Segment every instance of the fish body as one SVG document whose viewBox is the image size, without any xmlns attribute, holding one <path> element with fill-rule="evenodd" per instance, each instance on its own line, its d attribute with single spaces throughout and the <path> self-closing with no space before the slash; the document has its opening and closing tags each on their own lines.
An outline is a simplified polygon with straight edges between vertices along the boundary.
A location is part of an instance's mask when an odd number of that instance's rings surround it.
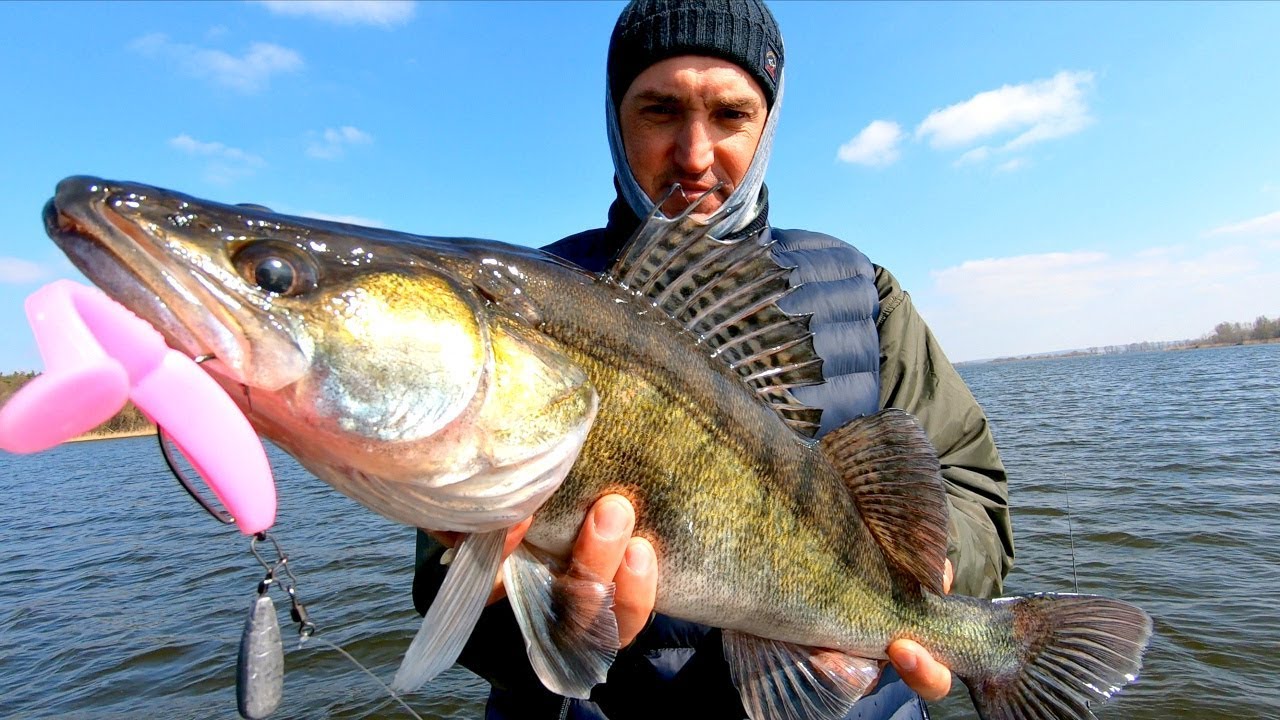
<svg viewBox="0 0 1280 720">
<path fill-rule="evenodd" d="M 817 411 L 797 403 L 789 388 L 822 380 L 805 317 L 788 316 L 776 304 L 791 288 L 763 245 L 720 241 L 708 234 L 715 221 L 650 218 L 607 274 L 593 275 L 538 251 L 482 240 L 429 238 L 271 213 L 261 208 L 218 204 L 147 186 L 69 177 L 45 210 L 48 232 L 90 279 L 163 331 L 174 348 L 218 358 L 207 364 L 257 428 L 327 483 L 385 516 L 417 527 L 472 532 L 481 540 L 465 542 L 410 655 L 455 657 L 500 561 L 501 530 L 536 512 L 523 545 L 501 567 L 538 676 L 554 691 L 584 698 L 607 671 L 617 644 L 609 587 L 562 572 L 585 514 L 597 498 L 613 491 L 632 499 L 637 534 L 651 540 L 659 557 L 658 612 L 724 629 L 725 657 L 750 717 L 841 717 L 875 677 L 887 644 L 898 638 L 916 639 L 965 681 L 983 718 L 1091 718 L 1089 707 L 1135 677 L 1152 628 L 1149 616 L 1124 602 L 1085 596 L 1033 596 L 992 601 L 943 595 L 947 505 L 932 447 L 910 416 L 891 410 L 852 422 L 816 441 Z M 439 667 L 403 669 L 396 683 L 409 688 Z M 461 621 L 447 612 L 471 602 Z"/>
</svg>

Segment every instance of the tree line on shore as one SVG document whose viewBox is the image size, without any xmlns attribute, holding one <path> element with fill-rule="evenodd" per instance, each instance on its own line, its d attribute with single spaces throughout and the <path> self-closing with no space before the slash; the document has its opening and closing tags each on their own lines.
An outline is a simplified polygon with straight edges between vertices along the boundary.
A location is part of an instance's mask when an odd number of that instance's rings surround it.
<svg viewBox="0 0 1280 720">
<path fill-rule="evenodd" d="M 1212 332 L 1195 339 L 1164 341 L 1148 341 L 1117 345 L 1097 346 L 1081 349 L 1017 356 L 994 358 L 994 362 L 1132 353 L 1136 353 L 1255 343 L 1268 343 L 1280 341 L 1280 318 L 1273 319 L 1260 315 L 1253 323 L 1223 322 L 1217 324 Z"/>
<path fill-rule="evenodd" d="M 1210 346 L 1235 345 L 1253 342 L 1269 342 L 1280 339 L 1280 318 L 1273 319 L 1260 315 L 1253 323 L 1228 322 L 1224 321 L 1215 326 L 1213 332 L 1196 339 L 1172 341 L 1152 341 L 1097 348 L 1090 348 L 1090 352 L 1104 354 L 1128 352 L 1144 352 Z"/>
<path fill-rule="evenodd" d="M 1203 341 L 1215 344 L 1238 344 L 1249 340 L 1262 341 L 1280 339 L 1280 318 L 1272 319 L 1265 316 L 1259 316 L 1251 325 L 1243 323 L 1223 322 L 1215 326 L 1213 334 L 1206 336 Z"/>
<path fill-rule="evenodd" d="M 91 436 L 144 431 L 154 428 L 154 424 L 144 416 L 140 410 L 130 402 L 121 411 L 101 425 L 86 434 Z M 36 372 L 20 371 L 18 372 L 0 374 L 0 407 L 17 391 L 37 376 Z"/>
</svg>

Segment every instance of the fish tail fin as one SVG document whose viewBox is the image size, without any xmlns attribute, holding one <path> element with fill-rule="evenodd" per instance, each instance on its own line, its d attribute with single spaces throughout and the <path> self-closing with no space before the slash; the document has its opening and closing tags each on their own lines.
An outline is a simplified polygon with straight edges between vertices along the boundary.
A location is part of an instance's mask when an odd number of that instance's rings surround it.
<svg viewBox="0 0 1280 720">
<path fill-rule="evenodd" d="M 1063 594 L 1044 594 L 995 600 L 996 611 L 1010 621 L 1014 646 L 1013 660 L 1008 667 L 978 672 L 969 677 L 957 672 L 968 688 L 979 715 L 984 720 L 1071 720 L 1095 718 L 1089 706 L 1104 701 L 1139 674 L 1142 655 L 1153 631 L 1152 620 L 1147 613 L 1128 603 L 1096 596 Z"/>
</svg>

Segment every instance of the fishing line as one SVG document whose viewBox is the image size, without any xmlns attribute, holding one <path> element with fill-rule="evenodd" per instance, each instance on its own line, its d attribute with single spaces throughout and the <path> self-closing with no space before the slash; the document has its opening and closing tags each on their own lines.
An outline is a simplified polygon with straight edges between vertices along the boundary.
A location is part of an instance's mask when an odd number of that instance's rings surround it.
<svg viewBox="0 0 1280 720">
<path fill-rule="evenodd" d="M 378 684 L 402 707 L 417 720 L 423 720 L 397 693 L 347 651 L 340 646 L 316 635 L 317 626 L 311 621 L 308 612 L 296 593 L 296 579 L 289 567 L 287 556 L 273 536 L 266 532 L 256 535 L 251 543 L 251 552 L 268 570 L 268 578 L 274 580 L 275 585 L 284 589 L 288 596 L 291 604 L 290 616 L 298 625 L 298 647 L 302 649 L 309 640 L 313 640 L 337 651 Z M 279 559 L 272 565 L 258 553 L 257 544 L 259 540 L 270 540 Z M 287 580 L 278 577 L 279 570 L 283 570 Z"/>
<path fill-rule="evenodd" d="M 267 594 L 272 586 L 286 591 L 291 606 L 290 616 L 298 625 L 298 647 L 302 648 L 308 640 L 313 640 L 337 651 L 373 680 L 416 720 L 424 720 L 393 689 L 339 645 L 315 635 L 316 628 L 297 593 L 297 580 L 290 567 L 288 556 L 273 535 L 264 531 L 253 535 L 250 541 L 250 552 L 267 573 L 259 585 L 255 604 L 251 609 L 251 618 L 242 635 L 241 664 L 248 660 L 250 667 L 237 667 L 237 692 L 240 715 L 247 718 L 265 718 L 275 711 L 281 699 L 284 668 L 274 607 Z M 157 436 L 162 456 L 168 468 L 186 492 L 214 519 L 226 525 L 235 521 L 228 513 L 216 507 L 199 492 L 183 470 L 181 447 L 175 457 L 169 446 L 172 441 L 162 426 L 157 426 Z M 269 541 L 275 557 L 271 560 L 259 552 L 258 545 Z M 278 667 L 263 667 L 261 658 L 272 654 L 273 649 L 277 659 L 266 659 L 267 666 L 278 661 Z M 201 356 L 196 362 L 202 362 L 213 356 Z M 273 626 L 274 632 L 266 633 L 266 625 Z M 265 605 L 259 607 L 258 601 L 265 600 Z"/>
<path fill-rule="evenodd" d="M 418 720 L 424 719 L 417 713 L 391 688 L 378 676 L 363 665 L 347 651 L 338 645 L 315 635 L 310 635 L 300 640 L 300 645 L 305 642 L 311 640 L 321 643 L 338 652 L 348 659 L 386 691 L 404 710 Z"/>
<path fill-rule="evenodd" d="M 1064 494 L 1066 498 L 1067 508 L 1067 516 L 1069 539 L 1071 558 L 1074 590 L 1078 595 L 1079 590 L 1074 543 L 1073 527 L 1070 497 L 1069 490 L 1064 489 Z"/>
</svg>

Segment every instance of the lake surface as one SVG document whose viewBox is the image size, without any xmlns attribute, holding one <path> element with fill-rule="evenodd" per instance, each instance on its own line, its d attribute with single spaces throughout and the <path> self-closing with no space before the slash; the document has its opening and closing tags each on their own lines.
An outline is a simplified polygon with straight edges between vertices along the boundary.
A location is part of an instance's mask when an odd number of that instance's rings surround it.
<svg viewBox="0 0 1280 720">
<path fill-rule="evenodd" d="M 1009 592 L 1074 591 L 1103 593 L 1138 603 L 1156 618 L 1156 633 L 1141 678 L 1100 710 L 1102 718 L 1280 718 L 1280 614 L 1275 599 L 1280 570 L 1280 345 L 965 366 L 960 370 L 989 414 L 1012 484 L 1018 565 L 1006 584 Z M 169 476 L 152 437 L 70 444 L 33 456 L 0 455 L 0 693 L 6 718 L 235 718 L 234 669 L 240 630 L 263 572 L 249 553 L 247 537 L 206 517 Z M 323 637 L 344 647 L 385 680 L 391 677 L 419 622 L 410 601 L 414 534 L 343 498 L 274 452 L 281 511 L 273 533 L 289 554 L 300 593 Z M 409 717 L 367 677 L 333 650 L 312 643 L 298 650 L 283 595 L 274 594 L 286 640 L 285 698 L 277 718 Z M 457 667 L 409 699 L 423 717 L 472 718 L 482 715 L 483 683 Z M 974 716 L 961 689 L 935 710 L 942 719 Z"/>
</svg>

